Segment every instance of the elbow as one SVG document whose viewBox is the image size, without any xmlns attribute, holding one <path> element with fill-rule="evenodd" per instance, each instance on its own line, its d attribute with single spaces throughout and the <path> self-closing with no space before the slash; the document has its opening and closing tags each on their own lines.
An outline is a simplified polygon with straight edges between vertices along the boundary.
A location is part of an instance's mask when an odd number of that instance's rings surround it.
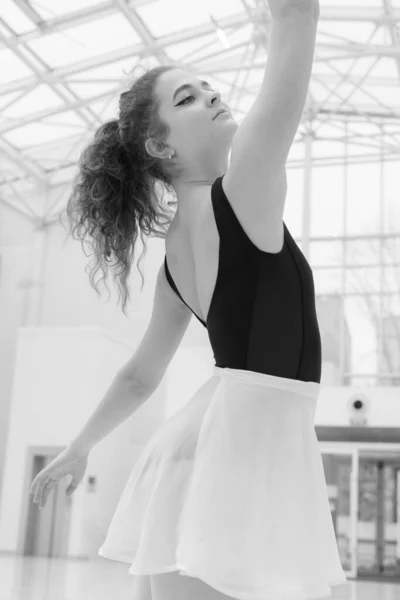
<svg viewBox="0 0 400 600">
<path fill-rule="evenodd" d="M 123 367 L 117 374 L 116 378 L 130 389 L 132 394 L 136 396 L 148 396 L 152 394 L 158 386 L 160 382 L 152 381 L 148 381 L 140 377 L 136 372 Z"/>
</svg>

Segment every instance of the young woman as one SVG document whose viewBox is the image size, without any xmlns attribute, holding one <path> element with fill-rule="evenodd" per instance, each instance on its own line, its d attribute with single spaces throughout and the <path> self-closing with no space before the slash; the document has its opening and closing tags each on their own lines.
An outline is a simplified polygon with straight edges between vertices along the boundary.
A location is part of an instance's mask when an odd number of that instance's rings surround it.
<svg viewBox="0 0 400 600">
<path fill-rule="evenodd" d="M 125 304 L 128 298 L 127 281 L 138 231 L 153 233 L 168 225 L 156 188 L 160 183 L 177 195 L 177 210 L 166 234 L 166 256 L 158 274 L 151 320 L 146 334 L 131 360 L 121 369 L 100 406 L 71 445 L 35 478 L 32 487 L 33 499 L 43 505 L 51 489 L 63 475 L 73 475 L 68 491 L 74 491 L 84 475 L 89 449 L 128 416 L 156 390 L 186 330 L 192 314 L 206 327 L 216 362 L 214 374 L 191 399 L 152 436 L 133 468 L 99 554 L 132 564 L 129 572 L 136 575 L 134 600 L 303 600 L 331 596 L 333 586 L 347 582 L 340 563 L 329 506 L 323 468 L 313 423 L 321 376 L 321 343 L 317 321 L 312 271 L 283 221 L 286 186 L 285 163 L 303 111 L 310 78 L 319 12 L 318 0 L 269 0 L 272 17 L 271 37 L 265 73 L 258 96 L 240 128 L 217 90 L 187 71 L 172 67 L 160 67 L 147 72 L 121 97 L 119 118 L 103 125 L 81 157 L 79 178 L 66 211 L 75 220 L 82 240 L 88 235 L 94 245 L 96 262 L 92 275 L 100 268 L 106 273 L 111 260 Z"/>
</svg>

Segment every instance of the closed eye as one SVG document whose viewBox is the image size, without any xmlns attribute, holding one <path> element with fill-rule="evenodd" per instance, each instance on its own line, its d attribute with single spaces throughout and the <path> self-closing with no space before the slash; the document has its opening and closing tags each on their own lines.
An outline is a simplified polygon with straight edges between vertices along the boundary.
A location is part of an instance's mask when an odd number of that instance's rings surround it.
<svg viewBox="0 0 400 600">
<path fill-rule="evenodd" d="M 178 106 L 182 104 L 185 104 L 188 99 L 190 98 L 195 99 L 193 95 L 191 94 L 189 95 L 183 100 L 176 105 Z M 212 88 L 211 89 L 210 91 L 218 91 Z"/>
<path fill-rule="evenodd" d="M 189 98 L 193 98 L 194 100 L 194 96 L 192 94 L 188 96 L 183 100 L 177 104 L 178 106 L 187 102 L 185 101 L 189 99 Z"/>
</svg>

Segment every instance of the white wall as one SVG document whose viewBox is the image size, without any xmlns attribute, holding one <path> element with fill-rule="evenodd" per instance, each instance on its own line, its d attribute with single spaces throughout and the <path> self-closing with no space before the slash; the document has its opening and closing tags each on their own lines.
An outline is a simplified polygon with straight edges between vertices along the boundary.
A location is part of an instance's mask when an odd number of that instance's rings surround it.
<svg viewBox="0 0 400 600">
<path fill-rule="evenodd" d="M 361 416 L 366 419 L 362 426 L 381 427 L 396 427 L 400 421 L 399 389 L 394 387 L 383 387 L 371 388 L 362 386 L 350 388 L 342 387 L 322 386 L 315 413 L 315 425 L 345 426 L 360 425 Z M 362 411 L 355 411 L 352 406 L 352 402 L 357 398 L 363 401 L 364 407 Z M 400 426 L 399 428 L 399 444 L 400 442 Z"/>
<path fill-rule="evenodd" d="M 16 332 L 18 327 L 24 320 L 24 304 L 27 269 L 29 250 L 33 234 L 33 225 L 30 219 L 2 203 L 0 198 L 0 490 L 4 458 L 4 454 L 7 441 L 7 433 L 13 372 L 14 357 L 16 348 Z"/>
<path fill-rule="evenodd" d="M 17 329 L 23 318 L 23 309 L 24 289 L 20 287 L 26 264 L 28 249 L 24 246 L 9 246 L 1 248 L 2 269 L 0 291 L 0 490 L 1 486 L 2 467 L 4 460 L 4 454 L 7 441 L 7 430 L 9 417 L 10 405 L 17 337 Z"/>
</svg>

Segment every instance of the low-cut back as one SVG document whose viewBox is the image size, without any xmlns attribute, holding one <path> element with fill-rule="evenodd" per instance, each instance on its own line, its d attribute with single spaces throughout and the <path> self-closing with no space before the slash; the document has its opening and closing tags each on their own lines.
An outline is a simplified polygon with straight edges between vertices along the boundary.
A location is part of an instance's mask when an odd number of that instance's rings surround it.
<svg viewBox="0 0 400 600">
<path fill-rule="evenodd" d="M 164 263 L 165 269 L 166 277 L 170 285 L 175 292 L 179 297 L 184 304 L 189 308 L 195 317 L 199 320 L 201 324 L 205 327 L 207 326 L 204 320 L 199 317 L 187 303 L 183 298 L 178 289 L 170 273 L 168 266 L 167 260 L 167 256 L 165 255 Z"/>
<path fill-rule="evenodd" d="M 164 262 L 167 280 L 174 291 L 207 330 L 214 354 L 216 367 L 250 370 L 277 376 L 320 383 L 321 374 L 321 342 L 315 307 L 315 294 L 312 270 L 284 222 L 284 239 L 282 249 L 277 253 L 268 252 L 260 249 L 252 242 L 239 221 L 224 191 L 221 176 L 216 179 L 211 188 L 211 201 L 220 240 L 217 277 L 207 316 L 206 322 L 194 312 L 181 295 L 169 271 L 166 254 Z"/>
</svg>

